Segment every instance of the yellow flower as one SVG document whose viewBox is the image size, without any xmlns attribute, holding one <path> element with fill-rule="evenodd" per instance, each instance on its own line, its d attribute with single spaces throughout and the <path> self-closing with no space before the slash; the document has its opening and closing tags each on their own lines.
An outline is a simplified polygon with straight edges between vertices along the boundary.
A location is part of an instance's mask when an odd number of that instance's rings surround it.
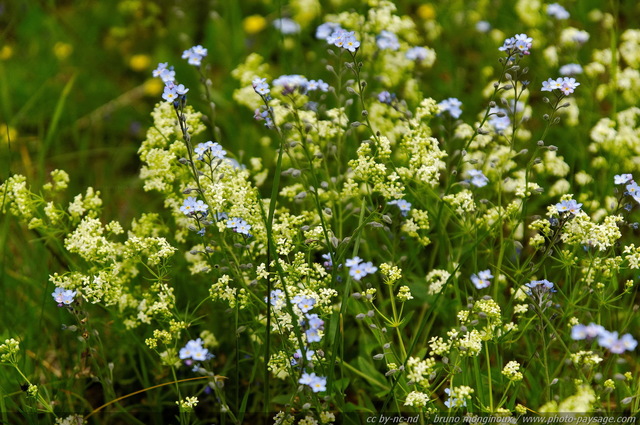
<svg viewBox="0 0 640 425">
<path fill-rule="evenodd" d="M 417 13 L 420 18 L 424 20 L 431 20 L 435 18 L 436 14 L 434 7 L 430 4 L 423 4 L 425 5 L 421 5 L 417 10 Z"/>
<path fill-rule="evenodd" d="M 267 24 L 266 20 L 263 16 L 259 15 L 253 15 L 246 17 L 243 21 L 243 28 L 246 33 L 250 35 L 256 34 L 260 32 L 265 28 Z"/>
<path fill-rule="evenodd" d="M 57 59 L 59 60 L 63 60 L 67 58 L 73 51 L 73 46 L 70 44 L 61 42 L 57 42 L 54 46 L 53 48 L 53 52 Z"/>
<path fill-rule="evenodd" d="M 132 70 L 137 71 L 143 71 L 148 69 L 151 63 L 151 58 L 147 55 L 141 54 L 137 54 L 132 56 L 129 60 L 129 66 Z"/>
</svg>

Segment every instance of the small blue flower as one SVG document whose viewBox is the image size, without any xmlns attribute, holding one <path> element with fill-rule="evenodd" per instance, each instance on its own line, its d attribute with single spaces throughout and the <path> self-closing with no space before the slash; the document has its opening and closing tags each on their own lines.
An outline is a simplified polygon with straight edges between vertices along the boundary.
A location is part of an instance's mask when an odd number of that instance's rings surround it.
<svg viewBox="0 0 640 425">
<path fill-rule="evenodd" d="M 203 58 L 207 56 L 208 52 L 206 48 L 205 48 L 200 45 L 198 45 L 184 51 L 182 57 L 184 59 L 188 59 L 188 64 L 196 66 L 200 66 Z"/>
<path fill-rule="evenodd" d="M 296 34 L 300 32 L 300 25 L 295 21 L 289 18 L 281 18 L 273 20 L 273 26 L 281 32 L 282 34 L 287 35 Z"/>
<path fill-rule="evenodd" d="M 572 215 L 576 215 L 580 211 L 582 204 L 572 199 L 570 200 L 564 200 L 559 203 L 555 205 L 556 210 L 561 214 L 564 213 L 568 213 Z"/>
<path fill-rule="evenodd" d="M 438 103 L 439 110 L 439 114 L 442 113 L 447 112 L 454 118 L 459 118 L 462 112 L 461 108 L 462 102 L 456 98 L 448 98 Z"/>
<path fill-rule="evenodd" d="M 633 182 L 633 175 L 631 174 L 623 174 L 619 175 L 615 175 L 614 178 L 614 184 L 618 185 L 625 184 L 631 182 Z"/>
<path fill-rule="evenodd" d="M 430 54 L 430 52 L 427 48 L 419 46 L 410 48 L 405 54 L 405 57 L 410 60 L 418 62 L 425 61 Z"/>
<path fill-rule="evenodd" d="M 197 361 L 204 361 L 208 359 L 213 357 L 213 355 L 210 355 L 207 349 L 202 346 L 202 341 L 199 337 L 197 340 L 190 340 L 179 352 L 179 358 L 182 360 L 187 360 L 191 359 Z"/>
<path fill-rule="evenodd" d="M 340 24 L 332 22 L 326 22 L 317 27 L 315 35 L 317 39 L 321 39 L 326 41 L 334 32 L 342 28 Z"/>
<path fill-rule="evenodd" d="M 490 269 L 485 270 L 481 271 L 477 274 L 471 274 L 471 280 L 474 285 L 477 289 L 482 289 L 486 288 L 491 285 L 490 279 L 494 277 L 491 273 Z"/>
<path fill-rule="evenodd" d="M 58 306 L 68 305 L 72 304 L 77 293 L 77 291 L 68 290 L 58 287 L 56 287 L 54 291 L 51 295 L 58 304 Z"/>
<path fill-rule="evenodd" d="M 388 202 L 388 205 L 395 205 L 399 208 L 402 215 L 406 217 L 410 211 L 411 209 L 412 204 L 409 202 L 403 199 L 398 199 L 400 200 L 393 200 Z"/>
<path fill-rule="evenodd" d="M 376 38 L 376 44 L 380 50 L 388 50 L 397 51 L 400 47 L 397 35 L 387 30 L 382 30 L 380 34 Z"/>
<path fill-rule="evenodd" d="M 389 91 L 383 90 L 385 91 L 380 92 L 377 96 L 378 101 L 384 104 L 386 104 L 391 105 L 394 100 L 396 99 L 396 95 L 389 92 Z"/>
<path fill-rule="evenodd" d="M 471 177 L 470 182 L 473 185 L 477 187 L 483 187 L 487 185 L 489 181 L 487 177 L 485 176 L 481 170 L 472 169 L 467 171 L 467 174 Z"/>
</svg>

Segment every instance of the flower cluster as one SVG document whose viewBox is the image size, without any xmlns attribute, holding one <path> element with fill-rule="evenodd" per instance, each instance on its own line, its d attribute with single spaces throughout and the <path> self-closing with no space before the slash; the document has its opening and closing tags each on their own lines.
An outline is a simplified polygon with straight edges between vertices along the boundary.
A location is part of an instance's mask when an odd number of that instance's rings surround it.
<svg viewBox="0 0 640 425">
<path fill-rule="evenodd" d="M 542 87 L 541 91 L 547 91 L 552 92 L 555 90 L 560 90 L 561 93 L 566 96 L 573 93 L 574 91 L 580 84 L 575 78 L 569 77 L 560 77 L 554 80 L 550 78 L 542 83 Z"/>
<path fill-rule="evenodd" d="M 467 405 L 466 401 L 471 398 L 471 394 L 475 391 L 473 389 L 467 386 L 461 386 L 454 388 L 447 388 L 443 391 L 450 397 L 444 403 L 446 407 L 450 408 L 463 407 Z"/>
<path fill-rule="evenodd" d="M 481 271 L 477 274 L 471 274 L 471 280 L 474 285 L 477 289 L 481 289 L 486 288 L 491 285 L 490 279 L 494 277 L 489 269 Z"/>
<path fill-rule="evenodd" d="M 532 44 L 533 39 L 527 35 L 523 33 L 524 34 L 518 34 L 513 37 L 507 38 L 499 49 L 501 51 L 507 52 L 508 56 L 509 55 L 517 54 L 521 56 L 525 55 L 529 55 Z"/>
<path fill-rule="evenodd" d="M 183 201 L 183 205 L 180 207 L 180 211 L 184 214 L 188 216 L 193 216 L 199 213 L 206 215 L 209 207 L 203 201 L 198 199 L 194 197 L 189 197 Z"/>
<path fill-rule="evenodd" d="M 272 83 L 275 88 L 277 86 L 282 87 L 282 94 L 287 95 L 295 92 L 296 90 L 303 94 L 309 92 L 318 90 L 326 93 L 329 89 L 329 85 L 322 80 L 309 80 L 304 76 L 295 74 L 297 75 L 283 75 L 275 79 Z"/>
<path fill-rule="evenodd" d="M 438 103 L 438 108 L 439 106 L 440 113 L 448 112 L 453 118 L 459 118 L 462 112 L 461 108 L 462 102 L 456 98 L 448 98 Z"/>
<path fill-rule="evenodd" d="M 188 362 L 192 360 L 197 361 L 204 361 L 213 357 L 213 355 L 209 353 L 208 349 L 204 348 L 202 339 L 199 338 L 195 340 L 190 340 L 184 347 L 180 349 L 179 354 L 179 358 Z"/>
<path fill-rule="evenodd" d="M 372 262 L 364 262 L 361 258 L 356 256 L 346 261 L 345 264 L 349 269 L 349 273 L 352 278 L 357 281 L 360 281 L 361 279 L 369 274 L 373 274 L 379 269 L 374 266 Z"/>
<path fill-rule="evenodd" d="M 203 162 L 205 155 L 210 159 L 216 158 L 221 159 L 225 159 L 226 152 L 219 143 L 210 141 L 204 143 L 200 143 L 194 148 L 194 152 L 197 156 L 198 161 L 199 160 Z"/>
<path fill-rule="evenodd" d="M 69 305 L 73 303 L 74 299 L 77 294 L 77 291 L 73 291 L 68 289 L 66 290 L 57 286 L 54 291 L 51 295 L 58 304 L 58 306 Z"/>
<path fill-rule="evenodd" d="M 200 45 L 196 45 L 184 51 L 182 55 L 182 59 L 187 59 L 189 64 L 196 66 L 201 66 L 201 62 L 203 58 L 207 56 L 209 50 Z"/>
<path fill-rule="evenodd" d="M 384 29 L 376 38 L 376 43 L 379 49 L 384 50 L 388 50 L 397 51 L 400 47 L 400 45 L 397 36 L 393 33 Z"/>
<path fill-rule="evenodd" d="M 565 214 L 576 215 L 581 209 L 582 203 L 578 203 L 572 199 L 564 200 L 556 204 L 555 207 L 559 214 Z"/>
<path fill-rule="evenodd" d="M 320 377 L 313 373 L 309 374 L 309 373 L 304 372 L 298 382 L 303 385 L 306 385 L 310 387 L 314 393 L 326 391 L 326 377 Z"/>
<path fill-rule="evenodd" d="M 182 84 L 177 84 L 175 80 L 175 72 L 172 67 L 168 68 L 168 63 L 159 63 L 157 68 L 152 72 L 152 76 L 161 78 L 165 85 L 162 98 L 169 102 L 176 104 L 180 99 L 184 97 L 189 90 Z"/>
<path fill-rule="evenodd" d="M 266 82 L 266 78 L 257 78 L 257 77 L 253 79 L 252 84 L 254 91 L 258 94 L 263 97 L 268 96 L 270 92 L 270 88 L 268 83 Z"/>
<path fill-rule="evenodd" d="M 251 225 L 247 223 L 244 219 L 236 217 L 228 219 L 226 223 L 226 227 L 231 229 L 236 232 L 246 236 L 247 237 L 251 237 L 250 231 L 252 227 Z"/>
<path fill-rule="evenodd" d="M 556 3 L 551 3 L 553 4 L 548 4 L 546 10 L 547 15 L 554 17 L 556 19 L 561 20 L 565 20 L 569 18 L 570 16 L 569 12 L 562 6 L 560 4 Z"/>
<path fill-rule="evenodd" d="M 632 335 L 628 333 L 619 338 L 618 336 L 618 332 L 612 332 L 608 331 L 602 326 L 591 322 L 589 325 L 577 324 L 572 327 L 571 334 L 571 338 L 575 340 L 588 340 L 597 339 L 598 344 L 602 347 L 607 349 L 615 354 L 621 354 L 627 351 L 633 351 L 637 346 L 637 342 Z"/>
<path fill-rule="evenodd" d="M 327 43 L 331 44 L 336 46 L 347 50 L 353 53 L 360 47 L 360 42 L 356 39 L 354 31 L 348 31 L 344 29 L 339 28 L 326 38 Z"/>
</svg>

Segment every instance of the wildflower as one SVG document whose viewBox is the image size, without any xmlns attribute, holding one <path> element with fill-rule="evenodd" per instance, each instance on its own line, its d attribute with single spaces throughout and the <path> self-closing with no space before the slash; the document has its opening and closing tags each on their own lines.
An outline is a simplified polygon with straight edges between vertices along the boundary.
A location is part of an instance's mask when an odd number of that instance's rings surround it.
<svg viewBox="0 0 640 425">
<path fill-rule="evenodd" d="M 477 187 L 482 187 L 486 186 L 489 181 L 487 177 L 485 176 L 481 170 L 472 169 L 467 171 L 467 174 L 471 177 L 470 182 L 473 185 Z"/>
<path fill-rule="evenodd" d="M 571 335 L 571 339 L 576 340 L 593 339 L 599 336 L 604 332 L 607 332 L 603 326 L 592 323 L 588 325 L 577 324 L 572 327 Z"/>
<path fill-rule="evenodd" d="M 466 406 L 466 400 L 453 397 L 452 392 L 450 388 L 446 388 L 444 391 L 449 397 L 449 399 L 444 402 L 445 406 L 449 408 Z"/>
<path fill-rule="evenodd" d="M 267 96 L 270 92 L 269 86 L 266 82 L 266 78 L 254 78 L 252 82 L 252 85 L 256 93 L 260 95 L 261 96 Z"/>
<path fill-rule="evenodd" d="M 397 36 L 393 33 L 386 30 L 382 30 L 380 34 L 376 38 L 376 43 L 379 49 L 384 50 L 388 50 L 397 51 L 400 47 L 400 45 Z"/>
<path fill-rule="evenodd" d="M 58 306 L 66 305 L 70 305 L 74 301 L 74 297 L 75 297 L 77 293 L 76 291 L 68 290 L 58 287 L 56 287 L 54 291 L 51 295 L 58 304 Z"/>
<path fill-rule="evenodd" d="M 324 265 L 325 269 L 330 269 L 333 265 L 331 257 L 331 255 L 327 253 L 328 254 L 322 254 L 322 256 L 321 257 L 325 260 L 323 263 L 323 267 Z"/>
<path fill-rule="evenodd" d="M 402 215 L 406 217 L 411 209 L 412 204 L 409 202 L 403 199 L 398 199 L 400 200 L 393 200 L 388 202 L 388 205 L 395 205 L 399 208 Z"/>
<path fill-rule="evenodd" d="M 272 83 L 274 87 L 279 86 L 283 88 L 282 93 L 286 95 L 292 93 L 297 90 L 301 92 L 305 92 L 308 84 L 308 80 L 304 76 L 295 74 L 293 75 L 283 75 L 275 79 Z"/>
<path fill-rule="evenodd" d="M 505 376 L 510 380 L 515 382 L 523 379 L 523 374 L 519 370 L 521 365 L 516 361 L 511 361 L 503 368 L 502 373 Z"/>
<path fill-rule="evenodd" d="M 637 346 L 637 341 L 633 338 L 631 334 L 625 334 L 622 338 L 618 338 L 618 332 L 611 332 L 604 330 L 606 331 L 601 332 L 598 339 L 598 343 L 601 347 L 609 349 L 612 353 L 617 354 L 622 354 L 625 350 L 633 351 Z"/>
<path fill-rule="evenodd" d="M 349 274 L 354 280 L 358 281 L 362 279 L 362 277 L 366 276 L 366 271 L 365 273 L 364 269 L 361 264 L 359 264 L 350 268 Z"/>
<path fill-rule="evenodd" d="M 384 104 L 386 104 L 390 105 L 396 99 L 396 95 L 389 92 L 390 91 L 383 90 L 385 91 L 380 92 L 377 96 L 378 101 Z"/>
<path fill-rule="evenodd" d="M 626 185 L 625 187 L 628 194 L 637 199 L 638 195 L 640 195 L 640 187 L 636 182 L 632 181 L 632 182 Z"/>
<path fill-rule="evenodd" d="M 623 184 L 630 182 L 633 182 L 633 178 L 632 174 L 623 174 L 619 175 L 615 175 L 614 178 L 614 184 L 618 185 Z"/>
<path fill-rule="evenodd" d="M 326 377 L 319 377 L 314 373 L 309 374 L 304 372 L 298 382 L 301 384 L 309 386 L 315 392 L 319 392 L 326 391 Z"/>
<path fill-rule="evenodd" d="M 567 64 L 563 66 L 559 69 L 559 73 L 564 76 L 581 74 L 583 73 L 583 69 L 581 65 L 573 63 L 569 64 Z"/>
<path fill-rule="evenodd" d="M 423 61 L 427 59 L 431 51 L 425 47 L 417 46 L 411 48 L 405 53 L 405 57 L 410 60 L 417 61 Z"/>
<path fill-rule="evenodd" d="M 226 227 L 231 229 L 238 233 L 243 234 L 247 236 L 251 236 L 249 232 L 252 227 L 251 225 L 241 218 L 235 217 L 227 220 Z"/>
<path fill-rule="evenodd" d="M 324 322 L 317 314 L 306 314 L 307 322 L 308 325 L 310 329 L 314 329 L 319 330 L 323 328 Z"/>
<path fill-rule="evenodd" d="M 564 95 L 568 95 L 573 93 L 576 87 L 580 85 L 580 83 L 576 82 L 575 78 L 569 77 L 564 77 L 561 89 L 560 89 Z"/>
<path fill-rule="evenodd" d="M 184 88 L 186 87 L 182 84 L 178 84 L 180 85 L 175 86 L 175 90 L 178 95 L 182 96 L 186 95 L 186 94 L 189 90 L 188 88 Z"/>
<path fill-rule="evenodd" d="M 574 91 L 580 84 L 574 78 L 570 77 L 561 77 L 554 80 L 550 78 L 546 81 L 542 83 L 542 87 L 541 91 L 548 91 L 559 90 L 566 96 L 574 92 Z"/>
<path fill-rule="evenodd" d="M 530 54 L 530 48 L 531 48 L 533 39 L 525 34 L 518 34 L 513 37 L 507 38 L 499 49 L 501 51 L 505 51 L 509 55 L 516 53 L 521 56 Z"/>
<path fill-rule="evenodd" d="M 477 289 L 481 289 L 486 288 L 491 284 L 490 279 L 494 277 L 491 273 L 489 269 L 482 271 L 477 274 L 471 274 L 471 280 Z"/>
<path fill-rule="evenodd" d="M 488 22 L 483 20 L 476 22 L 475 28 L 478 32 L 485 33 L 487 33 L 491 28 L 491 24 Z"/>
<path fill-rule="evenodd" d="M 556 210 L 561 214 L 563 213 L 567 213 L 575 215 L 581 210 L 582 203 L 578 203 L 572 199 L 570 200 L 565 200 L 555 205 Z"/>
<path fill-rule="evenodd" d="M 567 10 L 562 6 L 557 3 L 554 3 L 547 5 L 546 11 L 547 15 L 551 16 L 559 20 L 565 20 L 569 18 L 570 16 Z"/>
<path fill-rule="evenodd" d="M 328 83 L 327 83 L 320 79 L 321 80 L 309 80 L 306 85 L 306 90 L 307 92 L 312 91 L 319 90 L 323 92 L 328 92 L 329 88 L 329 87 Z"/>
<path fill-rule="evenodd" d="M 179 96 L 177 92 L 176 88 L 177 87 L 172 84 L 165 86 L 162 98 L 169 102 L 175 102 L 178 98 Z"/>
<path fill-rule="evenodd" d="M 542 290 L 556 292 L 552 289 L 554 288 L 554 284 L 551 282 L 545 279 L 541 280 L 533 281 L 524 285 L 530 289 L 529 293 L 531 293 L 531 290 Z"/>
<path fill-rule="evenodd" d="M 262 105 L 254 111 L 254 117 L 257 121 L 261 121 L 264 120 L 265 122 L 265 127 L 272 129 L 273 127 L 273 121 L 270 116 L 270 111 L 272 110 L 265 105 Z"/>
<path fill-rule="evenodd" d="M 206 48 L 205 48 L 200 45 L 198 45 L 184 51 L 182 55 L 182 59 L 187 59 L 189 64 L 196 66 L 200 66 L 203 58 L 207 56 L 208 52 Z"/>
<path fill-rule="evenodd" d="M 316 299 L 311 297 L 296 297 L 295 296 L 294 301 L 303 313 L 307 313 L 308 311 L 312 309 L 316 302 Z"/>
<path fill-rule="evenodd" d="M 548 80 L 543 82 L 541 91 L 550 91 L 550 92 L 556 89 L 560 89 L 562 86 L 562 78 L 559 78 L 555 80 L 554 80 L 550 78 Z"/>
<path fill-rule="evenodd" d="M 293 358 L 291 361 L 291 365 L 295 366 L 296 365 L 298 364 L 298 360 L 299 360 L 303 357 L 302 353 L 300 349 L 297 349 L 293 356 Z M 315 351 L 308 348 L 305 351 L 307 361 L 312 361 Z"/>
<path fill-rule="evenodd" d="M 350 268 L 359 265 L 362 261 L 363 260 L 359 257 L 357 256 L 350 259 L 346 260 L 345 265 Z"/>
<path fill-rule="evenodd" d="M 295 21 L 289 18 L 281 18 L 273 20 L 273 26 L 281 32 L 282 34 L 287 35 L 296 34 L 300 32 L 300 25 Z"/>
<path fill-rule="evenodd" d="M 276 306 L 279 301 L 284 294 L 283 290 L 277 289 L 271 291 L 269 299 L 271 304 L 271 305 Z M 267 302 L 267 297 L 265 297 L 265 302 Z"/>
<path fill-rule="evenodd" d="M 213 357 L 209 353 L 207 349 L 202 346 L 202 341 L 200 337 L 196 340 L 190 340 L 184 347 L 179 350 L 179 356 L 181 360 L 188 360 L 192 359 L 198 361 L 203 361 L 207 359 Z"/>
<path fill-rule="evenodd" d="M 352 31 L 350 32 L 340 28 L 335 31 L 327 38 L 327 42 L 341 48 L 348 50 L 353 53 L 360 47 L 360 43 L 355 37 L 355 32 Z"/>
<path fill-rule="evenodd" d="M 183 206 L 180 207 L 180 211 L 187 215 L 193 215 L 199 212 L 206 214 L 209 206 L 205 204 L 202 200 L 198 200 L 194 197 L 189 197 L 183 201 Z"/>
<path fill-rule="evenodd" d="M 322 39 L 327 41 L 327 40 L 333 33 L 342 28 L 339 23 L 326 22 L 317 27 L 315 35 L 317 39 Z"/>
<path fill-rule="evenodd" d="M 165 84 L 172 83 L 175 78 L 175 72 L 172 67 L 168 67 L 168 63 L 159 63 L 156 69 L 152 72 L 152 76 L 161 78 Z"/>
<path fill-rule="evenodd" d="M 225 159 L 226 152 L 221 145 L 216 142 L 208 141 L 205 143 L 199 143 L 193 151 L 198 155 L 197 160 L 204 160 L 204 155 L 208 154 L 212 158 Z"/>
<path fill-rule="evenodd" d="M 461 107 L 463 103 L 456 98 L 448 98 L 438 103 L 439 113 L 447 112 L 454 118 L 459 118 L 462 112 Z"/>
</svg>

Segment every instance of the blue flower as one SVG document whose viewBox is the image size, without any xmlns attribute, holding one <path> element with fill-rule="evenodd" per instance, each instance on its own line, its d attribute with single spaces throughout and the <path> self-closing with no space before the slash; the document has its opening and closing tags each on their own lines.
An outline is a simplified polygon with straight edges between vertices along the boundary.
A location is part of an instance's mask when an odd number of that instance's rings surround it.
<svg viewBox="0 0 640 425">
<path fill-rule="evenodd" d="M 262 96 L 267 96 L 270 92 L 269 85 L 270 84 L 266 83 L 266 78 L 254 78 L 252 82 L 252 85 L 256 93 Z"/>
<path fill-rule="evenodd" d="M 463 103 L 456 98 L 448 98 L 438 103 L 439 110 L 439 114 L 444 112 L 448 112 L 453 118 L 459 118 L 462 112 L 461 107 Z"/>
<path fill-rule="evenodd" d="M 246 236 L 251 236 L 249 232 L 252 226 L 242 219 L 237 217 L 227 220 L 226 227 L 232 229 L 236 232 L 242 234 Z"/>
<path fill-rule="evenodd" d="M 200 45 L 198 45 L 184 51 L 182 57 L 184 59 L 188 59 L 188 63 L 195 66 L 200 66 L 203 58 L 207 56 L 208 52 L 206 48 L 205 48 Z"/>
<path fill-rule="evenodd" d="M 488 270 L 481 271 L 477 274 L 471 274 L 471 280 L 474 285 L 477 289 L 482 289 L 486 288 L 491 285 L 490 279 L 494 277 L 491 273 L 489 268 Z"/>
<path fill-rule="evenodd" d="M 487 177 L 485 176 L 481 170 L 472 169 L 467 171 L 467 174 L 471 177 L 470 182 L 473 185 L 477 187 L 482 187 L 486 186 L 489 181 Z"/>
<path fill-rule="evenodd" d="M 340 28 L 332 33 L 327 39 L 327 42 L 341 48 L 348 50 L 353 53 L 360 47 L 360 43 L 355 37 L 355 32 L 352 31 L 350 32 Z"/>
<path fill-rule="evenodd" d="M 385 90 L 381 92 L 377 95 L 377 97 L 378 101 L 384 104 L 389 104 L 389 105 L 396 99 L 396 95 Z"/>
<path fill-rule="evenodd" d="M 386 30 L 382 30 L 380 34 L 376 38 L 376 43 L 379 49 L 384 50 L 388 50 L 397 51 L 400 47 L 400 45 L 397 36 L 393 33 Z"/>
<path fill-rule="evenodd" d="M 426 60 L 430 53 L 430 52 L 427 48 L 419 46 L 410 48 L 405 54 L 405 57 L 410 60 L 416 61 L 418 62 Z"/>
<path fill-rule="evenodd" d="M 500 51 L 504 51 L 511 55 L 515 53 L 521 56 L 530 54 L 530 48 L 531 48 L 533 39 L 525 34 L 518 34 L 513 37 L 507 38 L 499 49 Z"/>
<path fill-rule="evenodd" d="M 221 145 L 216 142 L 208 141 L 207 142 L 198 144 L 194 150 L 194 152 L 198 155 L 197 160 L 204 160 L 204 156 L 207 155 L 212 158 L 225 159 L 226 152 Z"/>
<path fill-rule="evenodd" d="M 199 212 L 205 214 L 206 214 L 208 210 L 208 206 L 202 200 L 198 200 L 194 197 L 189 197 L 183 201 L 183 206 L 180 207 L 180 211 L 189 216 L 194 215 Z"/>
<path fill-rule="evenodd" d="M 568 213 L 572 215 L 576 215 L 580 211 L 582 204 L 575 201 L 576 200 L 564 200 L 559 203 L 555 205 L 556 210 L 561 214 L 564 213 Z"/>
<path fill-rule="evenodd" d="M 300 32 L 300 25 L 295 21 L 289 18 L 281 18 L 273 20 L 273 26 L 281 32 L 282 34 L 287 35 L 295 34 Z"/>
<path fill-rule="evenodd" d="M 291 361 L 291 365 L 295 366 L 302 357 L 302 353 L 300 349 L 297 349 L 293 356 L 293 358 Z M 308 361 L 312 361 L 313 357 L 314 351 L 307 348 L 305 351 L 306 355 L 306 360 Z"/>
<path fill-rule="evenodd" d="M 202 341 L 199 337 L 197 340 L 190 340 L 179 352 L 179 358 L 182 360 L 187 360 L 191 359 L 197 361 L 204 361 L 208 359 L 213 357 L 213 355 L 209 354 L 208 350 L 202 346 Z"/>
<path fill-rule="evenodd" d="M 303 298 L 299 298 L 296 302 L 299 309 L 304 313 L 306 313 L 313 308 L 313 307 L 316 303 L 316 299 L 311 297 L 301 297 Z"/>
<path fill-rule="evenodd" d="M 65 305 L 69 305 L 73 302 L 75 297 L 77 293 L 76 291 L 68 290 L 58 287 L 56 287 L 54 291 L 51 295 L 58 304 L 60 306 Z"/>
<path fill-rule="evenodd" d="M 553 4 L 548 4 L 546 9 L 547 15 L 559 20 L 565 20 L 569 18 L 570 16 L 569 12 L 562 6 L 560 4 L 556 3 L 551 3 Z"/>
<path fill-rule="evenodd" d="M 409 202 L 403 199 L 398 199 L 400 200 L 393 200 L 388 202 L 388 205 L 395 205 L 399 208 L 402 215 L 406 217 L 410 211 L 411 209 L 412 204 Z"/>
<path fill-rule="evenodd" d="M 333 33 L 342 28 L 340 24 L 331 22 L 326 22 L 317 27 L 315 35 L 317 39 L 322 39 L 326 41 Z"/>
<path fill-rule="evenodd" d="M 173 102 L 177 100 L 179 96 L 177 92 L 176 86 L 173 84 L 169 84 L 165 86 L 162 98 L 169 102 Z"/>
<path fill-rule="evenodd" d="M 632 174 L 622 174 L 620 175 L 615 175 L 614 178 L 614 184 L 618 185 L 623 184 L 625 184 L 629 182 L 633 182 L 633 178 Z"/>
</svg>

